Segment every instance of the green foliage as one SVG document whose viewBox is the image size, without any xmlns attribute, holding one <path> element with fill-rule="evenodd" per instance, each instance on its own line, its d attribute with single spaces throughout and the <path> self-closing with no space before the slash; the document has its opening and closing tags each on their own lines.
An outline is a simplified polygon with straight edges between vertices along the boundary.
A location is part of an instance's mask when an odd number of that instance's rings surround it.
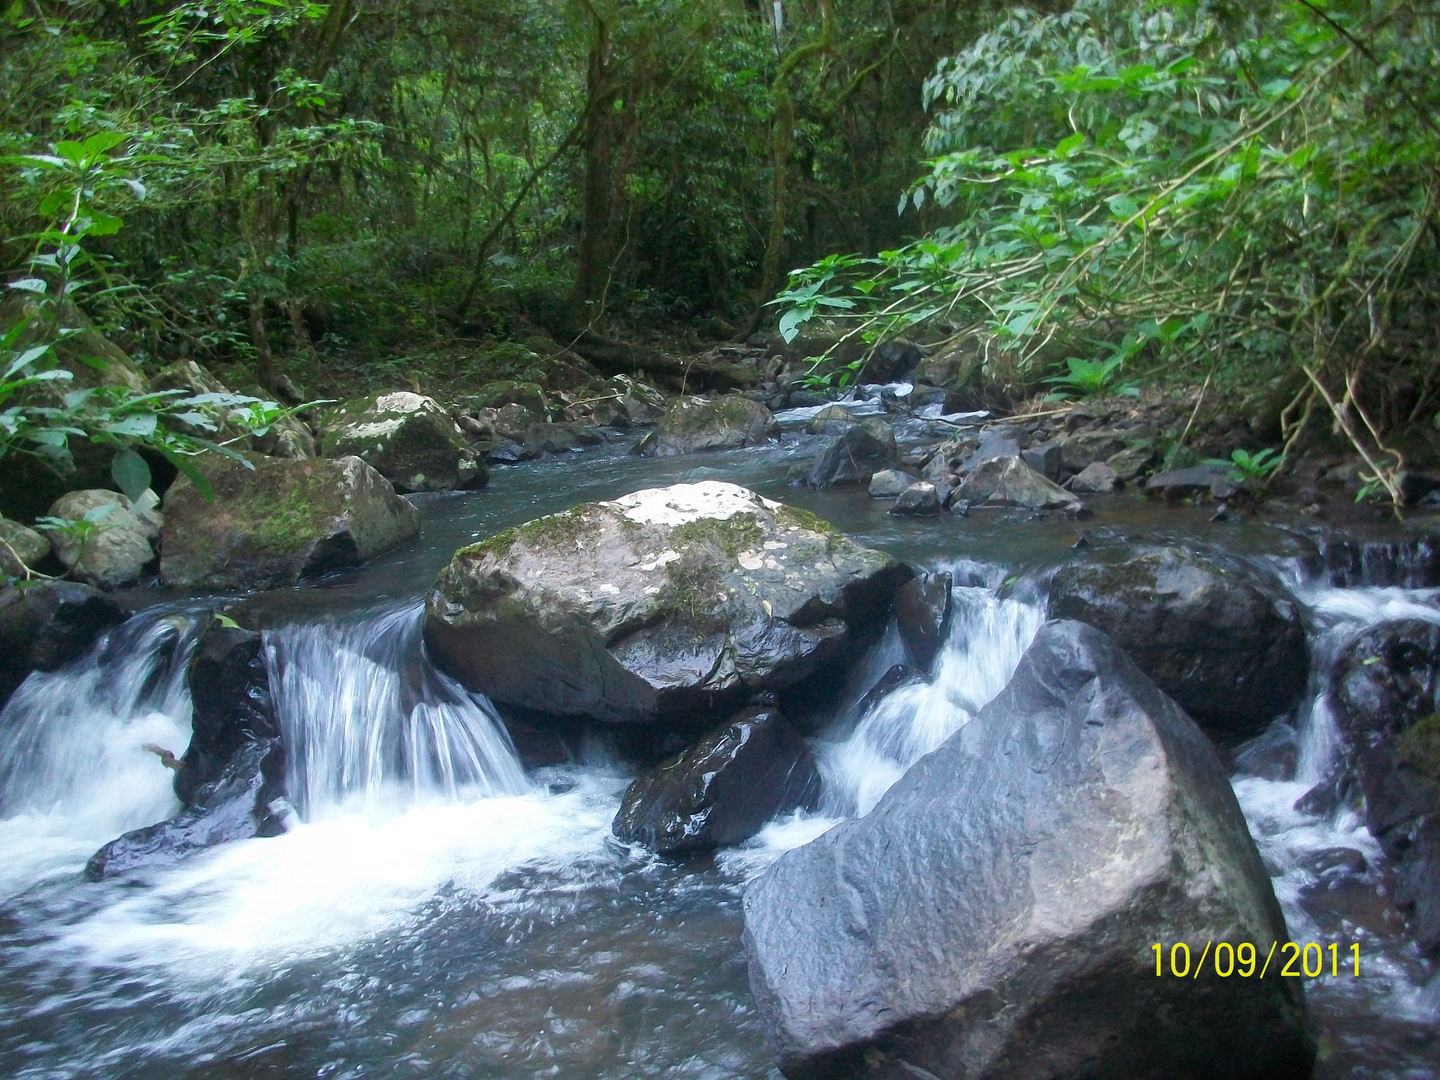
<svg viewBox="0 0 1440 1080">
<path fill-rule="evenodd" d="M 1237 448 L 1231 452 L 1230 460 L 1206 459 L 1205 464 L 1224 465 L 1230 467 L 1230 477 L 1232 481 L 1259 483 L 1263 482 L 1282 465 L 1283 458 L 1272 449 L 1262 449 L 1253 453 L 1244 449 Z"/>
<path fill-rule="evenodd" d="M 1433 77 L 1440 23 L 1434 10 L 1406 0 L 1391 4 L 1301 0 L 1242 8 L 1208 1 L 1153 5 L 1132 0 L 1083 0 L 1051 16 L 1020 9 L 1002 14 L 969 48 L 940 63 L 925 88 L 933 110 L 926 174 L 906 192 L 901 208 L 941 215 L 946 221 L 919 240 L 872 257 L 831 259 L 796 272 L 780 301 L 782 325 L 792 328 L 823 310 L 831 323 L 868 340 L 923 324 L 973 342 L 992 376 L 1025 385 L 1081 342 L 1105 342 L 1150 373 L 1197 381 L 1196 372 L 1250 385 L 1291 365 L 1310 370 L 1299 400 L 1334 409 L 1344 430 L 1395 469 L 1400 457 L 1382 446 L 1383 432 L 1434 410 L 1440 278 L 1435 226 L 1440 188 L 1440 85 Z"/>
<path fill-rule="evenodd" d="M 1085 398 L 1108 393 L 1117 393 L 1134 396 L 1140 392 L 1134 383 L 1112 386 L 1116 374 L 1124 358 L 1117 356 L 1103 361 L 1089 361 L 1079 358 L 1071 357 L 1066 360 L 1067 369 L 1065 373 L 1045 378 L 1043 382 L 1057 385 L 1058 389 L 1047 396 L 1047 400 L 1063 400 L 1075 393 Z"/>
</svg>

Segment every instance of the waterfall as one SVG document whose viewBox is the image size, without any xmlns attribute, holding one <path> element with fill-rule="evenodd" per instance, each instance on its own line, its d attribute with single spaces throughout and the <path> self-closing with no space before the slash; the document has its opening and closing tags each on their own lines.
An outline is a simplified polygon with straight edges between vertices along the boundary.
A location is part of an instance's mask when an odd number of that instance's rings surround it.
<svg viewBox="0 0 1440 1080">
<path fill-rule="evenodd" d="M 291 797 L 307 821 L 322 818 L 354 806 L 518 794 L 527 788 L 524 773 L 503 728 L 485 698 L 470 694 L 430 665 L 421 637 L 423 606 L 412 604 L 371 615 L 363 620 L 298 624 L 266 633 L 266 653 L 272 691 L 289 753 Z"/>
<path fill-rule="evenodd" d="M 816 747 L 817 760 L 824 779 L 823 812 L 836 816 L 865 815 L 917 759 L 934 750 L 1004 688 L 1045 617 L 1045 600 L 1030 595 L 1001 597 L 995 587 L 957 584 L 952 590 L 952 612 L 948 635 L 934 663 L 932 680 L 907 685 L 884 697 L 859 717 L 843 718 Z M 949 566 L 956 582 L 985 580 L 999 575 L 980 572 L 972 563 Z M 896 656 L 892 642 L 886 656 Z"/>
</svg>

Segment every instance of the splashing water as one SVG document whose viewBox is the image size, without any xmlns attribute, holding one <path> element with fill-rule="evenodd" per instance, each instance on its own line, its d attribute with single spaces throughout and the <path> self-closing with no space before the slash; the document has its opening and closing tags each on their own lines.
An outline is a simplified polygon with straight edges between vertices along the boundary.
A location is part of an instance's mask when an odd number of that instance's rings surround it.
<svg viewBox="0 0 1440 1080">
<path fill-rule="evenodd" d="M 824 780 L 823 811 L 834 816 L 865 815 L 917 759 L 936 749 L 1003 689 L 1045 618 L 1044 603 L 1015 597 L 1001 599 L 993 589 L 976 586 L 956 586 L 952 591 L 951 625 L 929 683 L 917 682 L 889 694 L 867 711 L 852 727 L 843 721 L 816 747 L 817 761 Z M 969 566 L 952 571 L 957 580 L 969 580 L 975 571 Z"/>
<path fill-rule="evenodd" d="M 266 640 L 270 681 L 291 762 L 290 793 L 306 820 L 320 820 L 361 804 L 369 808 L 429 800 L 451 801 L 522 793 L 528 786 L 512 745 L 486 699 L 468 692 L 431 666 L 421 643 L 422 606 L 409 605 L 353 622 L 299 624 L 268 633 Z"/>
</svg>

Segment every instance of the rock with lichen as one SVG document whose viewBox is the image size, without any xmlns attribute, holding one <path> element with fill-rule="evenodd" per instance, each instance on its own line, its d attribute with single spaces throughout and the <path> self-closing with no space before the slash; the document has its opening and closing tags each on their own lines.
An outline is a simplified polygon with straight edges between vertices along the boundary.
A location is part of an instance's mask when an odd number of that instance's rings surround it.
<svg viewBox="0 0 1440 1080">
<path fill-rule="evenodd" d="M 773 414 L 763 404 L 738 395 L 728 395 L 714 398 L 684 397 L 671 404 L 655 428 L 636 449 L 641 455 L 665 457 L 704 451 L 735 449 L 759 445 L 779 437 L 780 427 Z"/>
<path fill-rule="evenodd" d="M 401 492 L 441 491 L 477 488 L 488 482 L 488 469 L 447 411 L 432 398 L 403 390 L 355 399 L 336 407 L 328 416 L 321 446 L 325 457 L 355 456 L 365 461 Z"/>
<path fill-rule="evenodd" d="M 913 572 L 887 555 L 854 542 L 814 516 L 727 483 L 705 482 L 649 490 L 543 517 L 456 552 L 428 597 L 425 636 L 432 658 L 462 683 L 498 702 L 554 716 L 585 717 L 607 722 L 644 722 L 682 716 L 719 715 L 756 691 L 781 690 L 849 659 L 852 644 L 881 630 L 895 591 Z"/>
</svg>

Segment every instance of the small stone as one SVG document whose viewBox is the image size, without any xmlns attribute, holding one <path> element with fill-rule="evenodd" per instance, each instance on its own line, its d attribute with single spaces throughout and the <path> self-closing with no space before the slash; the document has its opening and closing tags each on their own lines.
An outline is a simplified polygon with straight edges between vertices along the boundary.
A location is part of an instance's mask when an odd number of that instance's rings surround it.
<svg viewBox="0 0 1440 1080">
<path fill-rule="evenodd" d="M 934 516 L 940 513 L 941 505 L 935 485 L 921 480 L 907 488 L 898 498 L 895 507 L 889 512 L 898 516 Z"/>
<path fill-rule="evenodd" d="M 1071 480 L 1070 487 L 1072 491 L 1085 494 L 1111 494 L 1119 487 L 1119 479 L 1114 470 L 1106 463 L 1096 461 L 1087 466 Z"/>
</svg>

